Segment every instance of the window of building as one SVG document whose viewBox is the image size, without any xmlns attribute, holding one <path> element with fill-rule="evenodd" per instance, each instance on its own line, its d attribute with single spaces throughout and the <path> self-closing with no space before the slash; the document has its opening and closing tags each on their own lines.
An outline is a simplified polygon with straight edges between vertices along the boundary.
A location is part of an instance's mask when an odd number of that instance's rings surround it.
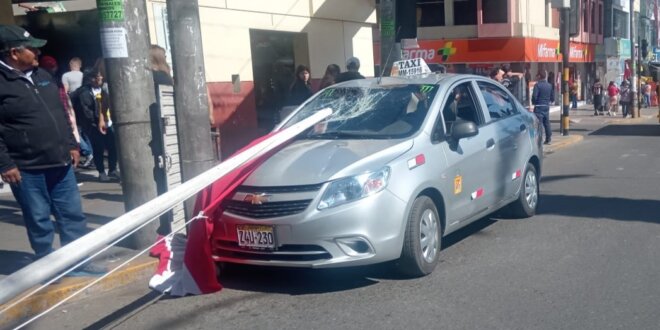
<svg viewBox="0 0 660 330">
<path fill-rule="evenodd" d="M 596 12 L 596 5 L 594 1 L 591 1 L 591 13 L 590 17 L 591 21 L 591 28 L 590 32 L 592 33 L 596 33 L 596 23 L 597 19 Z"/>
<path fill-rule="evenodd" d="M 438 26 L 445 26 L 445 5 L 444 0 L 417 0 L 417 25 L 421 27 Z"/>
<path fill-rule="evenodd" d="M 482 0 L 482 10 L 483 22 L 484 24 L 493 23 L 508 23 L 508 7 L 509 5 L 507 0 Z"/>
<path fill-rule="evenodd" d="M 555 28 L 560 28 L 560 13 L 558 9 L 554 8 L 553 8 L 551 13 L 552 17 L 552 27 Z"/>
<path fill-rule="evenodd" d="M 612 25 L 613 33 L 612 37 L 623 38 L 628 38 L 629 23 L 628 22 L 629 14 L 617 9 L 613 9 L 613 23 Z"/>
<path fill-rule="evenodd" d="M 477 0 L 454 0 L 454 25 L 477 25 Z"/>
<path fill-rule="evenodd" d="M 587 14 L 589 12 L 588 9 L 589 1 L 582 1 L 582 15 L 583 27 L 583 31 L 587 33 L 589 32 L 589 18 Z"/>
<path fill-rule="evenodd" d="M 598 29 L 598 33 L 602 35 L 603 33 L 603 29 L 604 21 L 603 23 L 604 17 L 604 10 L 602 2 L 601 4 L 600 2 L 598 6 L 599 8 L 599 20 Z"/>
</svg>

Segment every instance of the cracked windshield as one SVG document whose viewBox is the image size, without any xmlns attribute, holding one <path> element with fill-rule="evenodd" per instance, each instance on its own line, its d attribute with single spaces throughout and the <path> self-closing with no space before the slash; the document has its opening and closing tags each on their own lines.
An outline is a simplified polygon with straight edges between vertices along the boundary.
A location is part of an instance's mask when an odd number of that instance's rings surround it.
<svg viewBox="0 0 660 330">
<path fill-rule="evenodd" d="M 407 85 L 385 86 L 375 88 L 351 87 L 327 89 L 305 105 L 284 127 L 288 127 L 322 109 L 331 107 L 333 114 L 324 121 L 318 124 L 308 132 L 307 138 L 333 138 L 380 139 L 401 138 L 410 136 L 419 130 L 428 112 L 437 90 L 437 85 L 416 85 Z"/>
</svg>

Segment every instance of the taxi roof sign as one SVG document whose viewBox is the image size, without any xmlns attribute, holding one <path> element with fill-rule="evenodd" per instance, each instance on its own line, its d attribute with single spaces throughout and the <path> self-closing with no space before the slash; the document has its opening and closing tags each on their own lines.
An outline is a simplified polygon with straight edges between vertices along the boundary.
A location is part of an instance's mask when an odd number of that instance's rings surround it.
<svg viewBox="0 0 660 330">
<path fill-rule="evenodd" d="M 393 63 L 391 72 L 390 76 L 394 77 L 401 76 L 408 76 L 424 74 L 432 73 L 425 61 L 421 58 L 417 58 L 413 59 L 409 59 L 405 60 L 397 61 Z"/>
</svg>

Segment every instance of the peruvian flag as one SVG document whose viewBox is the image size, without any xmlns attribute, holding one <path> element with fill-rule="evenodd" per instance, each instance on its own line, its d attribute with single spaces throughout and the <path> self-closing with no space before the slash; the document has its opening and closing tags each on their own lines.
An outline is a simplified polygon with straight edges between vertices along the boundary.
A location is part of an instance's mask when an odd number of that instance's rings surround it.
<svg viewBox="0 0 660 330">
<path fill-rule="evenodd" d="M 159 263 L 156 273 L 149 282 L 149 286 L 155 290 L 177 296 L 183 296 L 189 294 L 202 294 L 216 292 L 222 289 L 215 271 L 215 264 L 212 258 L 212 242 L 211 237 L 214 227 L 223 211 L 220 206 L 222 201 L 240 185 L 245 179 L 267 159 L 281 149 L 298 134 L 311 127 L 331 114 L 332 110 L 327 108 L 318 111 L 309 117 L 283 130 L 272 133 L 254 141 L 236 153 L 223 164 L 239 164 L 206 188 L 198 193 L 193 214 L 197 214 L 189 225 L 187 238 L 180 234 L 167 236 L 164 240 L 160 240 L 151 250 L 150 254 L 159 258 Z"/>
</svg>

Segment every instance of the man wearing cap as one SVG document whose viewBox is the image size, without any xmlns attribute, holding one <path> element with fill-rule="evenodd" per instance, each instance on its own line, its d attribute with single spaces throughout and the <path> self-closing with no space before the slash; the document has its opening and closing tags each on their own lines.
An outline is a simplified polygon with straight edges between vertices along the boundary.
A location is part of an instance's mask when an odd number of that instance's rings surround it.
<svg viewBox="0 0 660 330">
<path fill-rule="evenodd" d="M 347 61 L 346 67 L 348 71 L 339 74 L 336 80 L 336 83 L 358 79 L 364 79 L 366 78 L 359 73 L 360 63 L 359 59 L 355 57 L 350 57 Z"/>
<path fill-rule="evenodd" d="M 32 37 L 28 32 L 18 26 L 8 25 L 0 25 L 0 174 L 3 180 L 10 184 L 13 194 L 21 207 L 29 240 L 37 258 L 43 257 L 51 252 L 55 229 L 50 217 L 52 213 L 58 224 L 61 244 L 64 245 L 86 234 L 86 220 L 82 210 L 80 196 L 72 166 L 76 166 L 79 160 L 78 147 L 60 101 L 58 87 L 49 73 L 38 67 L 39 48 L 45 45 L 46 41 Z"/>
</svg>

